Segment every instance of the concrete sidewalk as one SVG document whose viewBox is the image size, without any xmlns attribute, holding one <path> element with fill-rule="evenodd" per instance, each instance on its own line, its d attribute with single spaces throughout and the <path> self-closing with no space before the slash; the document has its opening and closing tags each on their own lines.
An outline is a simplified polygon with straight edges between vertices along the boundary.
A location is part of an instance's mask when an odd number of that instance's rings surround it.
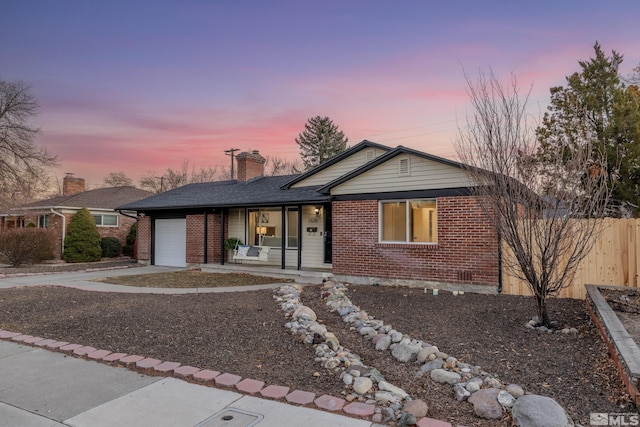
<svg viewBox="0 0 640 427">
<path fill-rule="evenodd" d="M 240 394 L 235 392 L 189 383 L 176 378 L 147 376 L 128 369 L 76 358 L 48 350 L 0 340 L 0 426 L 48 427 L 63 426 L 86 427 L 142 427 L 147 426 L 164 427 L 237 427 L 241 426 L 276 427 L 284 425 L 314 427 L 370 427 L 374 425 L 370 422 L 310 408 Z"/>
</svg>

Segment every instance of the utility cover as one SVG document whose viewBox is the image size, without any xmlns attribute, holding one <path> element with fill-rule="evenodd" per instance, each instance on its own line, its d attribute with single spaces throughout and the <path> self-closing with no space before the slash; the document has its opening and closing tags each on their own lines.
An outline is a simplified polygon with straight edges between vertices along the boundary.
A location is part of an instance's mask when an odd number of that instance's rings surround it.
<svg viewBox="0 0 640 427">
<path fill-rule="evenodd" d="M 244 410 L 232 408 L 227 408 L 213 415 L 196 425 L 195 427 L 250 427 L 254 426 L 261 421 L 264 417 L 263 415 L 249 412 Z"/>
</svg>

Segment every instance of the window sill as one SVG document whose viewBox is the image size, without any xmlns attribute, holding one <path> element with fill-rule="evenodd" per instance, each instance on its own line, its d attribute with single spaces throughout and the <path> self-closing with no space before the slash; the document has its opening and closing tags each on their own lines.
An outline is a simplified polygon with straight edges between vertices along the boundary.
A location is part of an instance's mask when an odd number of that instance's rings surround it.
<svg viewBox="0 0 640 427">
<path fill-rule="evenodd" d="M 412 249 L 423 249 L 434 250 L 438 248 L 438 243 L 392 243 L 378 242 L 375 247 L 382 248 L 391 248 Z"/>
</svg>

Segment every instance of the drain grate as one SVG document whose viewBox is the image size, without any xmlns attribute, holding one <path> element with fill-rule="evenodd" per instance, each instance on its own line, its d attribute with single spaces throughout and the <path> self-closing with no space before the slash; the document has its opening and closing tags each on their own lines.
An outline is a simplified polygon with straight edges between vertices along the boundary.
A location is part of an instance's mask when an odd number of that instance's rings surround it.
<svg viewBox="0 0 640 427">
<path fill-rule="evenodd" d="M 194 427 L 250 427 L 254 426 L 262 420 L 265 416 L 240 409 L 228 408 L 214 414 L 198 424 Z"/>
</svg>

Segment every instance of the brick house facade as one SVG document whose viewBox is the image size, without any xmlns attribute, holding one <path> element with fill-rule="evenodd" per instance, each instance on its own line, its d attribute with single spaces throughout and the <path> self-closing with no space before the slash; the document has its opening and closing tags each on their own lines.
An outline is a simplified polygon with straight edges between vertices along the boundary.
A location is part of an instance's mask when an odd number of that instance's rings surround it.
<svg viewBox="0 0 640 427">
<path fill-rule="evenodd" d="M 141 261 L 156 264 L 153 248 L 157 239 L 153 224 L 161 218 L 183 218 L 185 231 L 186 253 L 181 255 L 184 265 L 219 264 L 231 261 L 221 253 L 225 238 L 237 237 L 246 242 L 255 242 L 254 231 L 264 230 L 272 235 L 268 259 L 254 264 L 287 268 L 327 270 L 339 279 L 357 283 L 406 283 L 446 289 L 458 286 L 470 290 L 491 292 L 500 288 L 500 243 L 496 232 L 486 217 L 479 201 L 469 190 L 470 184 L 463 165 L 403 147 L 391 148 L 364 141 L 307 173 L 289 177 L 268 177 L 252 176 L 262 170 L 261 156 L 256 152 L 238 154 L 238 180 L 190 185 L 125 206 L 145 213 L 138 227 L 138 256 Z M 406 236 L 389 238 L 382 230 L 388 226 L 389 214 L 383 214 L 383 207 L 394 204 L 406 205 Z M 414 227 L 432 227 L 436 232 L 427 241 L 415 235 Z M 261 227 L 257 217 L 269 222 L 267 227 Z M 207 222 L 205 226 L 203 210 L 207 212 Z M 298 227 L 293 226 L 294 217 L 298 220 Z M 424 223 L 427 212 L 429 225 Z M 396 228 L 397 219 L 390 226 Z"/>
<path fill-rule="evenodd" d="M 13 209 L 9 214 L 22 226 L 33 225 L 51 230 L 55 240 L 55 259 L 61 259 L 64 245 L 64 238 L 75 213 L 82 208 L 87 208 L 93 216 L 105 222 L 97 225 L 97 229 L 101 237 L 115 237 L 124 245 L 131 226 L 137 220 L 135 211 L 119 212 L 115 209 L 120 205 L 142 199 L 152 195 L 150 192 L 132 187 L 110 187 L 91 190 L 85 190 L 85 179 L 74 177 L 73 174 L 67 174 L 63 179 L 63 195 L 52 198 L 30 203 L 18 208 Z"/>
</svg>

